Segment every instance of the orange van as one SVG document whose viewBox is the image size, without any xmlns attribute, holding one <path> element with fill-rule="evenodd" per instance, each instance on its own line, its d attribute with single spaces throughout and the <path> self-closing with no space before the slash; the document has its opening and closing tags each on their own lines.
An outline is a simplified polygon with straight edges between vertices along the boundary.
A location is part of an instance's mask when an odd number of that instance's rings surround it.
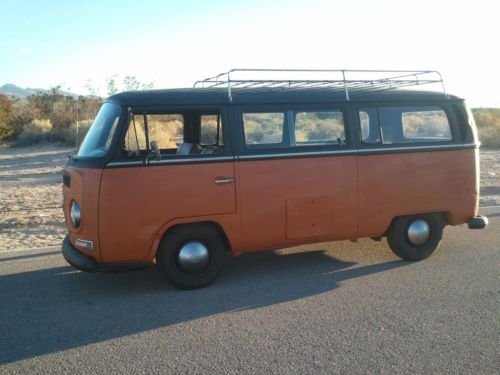
<svg viewBox="0 0 500 375">
<path fill-rule="evenodd" d="M 127 92 L 112 96 L 105 101 L 76 156 L 71 157 L 63 173 L 64 212 L 68 233 L 62 248 L 65 259 L 76 268 L 87 271 L 107 271 L 138 268 L 154 263 L 172 284 L 185 289 L 202 287 L 214 280 L 221 270 L 227 252 L 237 255 L 249 251 L 281 248 L 308 243 L 369 237 L 377 240 L 386 236 L 390 248 L 401 258 L 412 261 L 425 259 L 433 253 L 440 243 L 444 226 L 468 223 L 469 228 L 485 228 L 488 219 L 478 215 L 479 173 L 478 141 L 473 117 L 461 98 L 446 94 L 440 75 L 430 71 L 359 71 L 233 70 L 197 83 L 194 88 Z M 426 84 L 442 84 L 442 91 L 422 91 L 420 86 Z"/>
</svg>

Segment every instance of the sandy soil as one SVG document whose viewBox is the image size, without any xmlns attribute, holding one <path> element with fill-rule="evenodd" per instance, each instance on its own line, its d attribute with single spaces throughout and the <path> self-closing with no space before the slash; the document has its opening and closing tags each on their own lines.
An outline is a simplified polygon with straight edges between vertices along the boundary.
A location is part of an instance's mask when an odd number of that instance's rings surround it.
<svg viewBox="0 0 500 375">
<path fill-rule="evenodd" d="M 480 206 L 496 205 L 500 205 L 500 149 L 481 149 L 480 156 Z"/>
<path fill-rule="evenodd" d="M 61 171 L 72 149 L 52 146 L 33 148 L 0 148 L 0 250 L 42 247 L 60 244 L 66 233 L 62 208 L 62 178 Z"/>
<path fill-rule="evenodd" d="M 72 149 L 53 146 L 45 146 L 33 148 L 11 148 L 0 147 L 0 250 L 7 250 L 23 248 L 33 248 L 60 245 L 66 233 L 64 218 L 61 207 L 62 201 L 62 179 L 61 172 L 68 155 L 72 153 Z M 480 205 L 500 205 L 500 150 L 481 150 L 481 196 Z"/>
</svg>

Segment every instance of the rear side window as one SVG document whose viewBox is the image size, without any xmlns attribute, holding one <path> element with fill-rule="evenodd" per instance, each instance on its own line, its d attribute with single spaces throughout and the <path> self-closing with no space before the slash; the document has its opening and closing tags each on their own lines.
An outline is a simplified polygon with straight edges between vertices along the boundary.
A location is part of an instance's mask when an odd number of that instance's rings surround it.
<svg viewBox="0 0 500 375">
<path fill-rule="evenodd" d="M 284 131 L 285 115 L 283 112 L 276 112 L 272 113 L 243 113 L 243 120 L 245 139 L 246 146 L 251 148 L 252 146 L 261 145 L 282 144 Z"/>
<path fill-rule="evenodd" d="M 343 115 L 342 111 L 312 111 L 310 112 L 299 112 L 295 113 L 295 140 L 296 146 L 322 145 L 325 144 L 345 144 L 345 132 Z"/>
<path fill-rule="evenodd" d="M 433 106 L 416 106 L 408 107 L 369 107 L 360 109 L 360 119 L 362 142 L 370 144 L 378 143 L 389 144 L 439 142 L 452 140 L 452 136 L 449 121 L 445 111 L 442 108 Z"/>
<path fill-rule="evenodd" d="M 439 141 L 448 140 L 452 140 L 450 128 L 446 114 L 442 109 L 436 108 L 430 108 L 427 110 L 403 112 L 402 117 L 403 133 L 405 138 L 409 139 L 430 141 L 434 140 Z"/>
</svg>

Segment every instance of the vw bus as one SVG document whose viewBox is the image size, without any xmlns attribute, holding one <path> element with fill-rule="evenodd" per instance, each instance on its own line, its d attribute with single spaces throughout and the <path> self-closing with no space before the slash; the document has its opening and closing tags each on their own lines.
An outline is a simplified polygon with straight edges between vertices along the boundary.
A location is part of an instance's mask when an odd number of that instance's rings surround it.
<svg viewBox="0 0 500 375">
<path fill-rule="evenodd" d="M 386 237 L 391 250 L 404 260 L 417 261 L 428 257 L 439 247 L 444 226 L 466 224 L 472 229 L 485 228 L 488 219 L 478 215 L 479 173 L 478 141 L 473 118 L 462 99 L 444 92 L 419 89 L 424 84 L 444 84 L 436 72 L 234 70 L 197 83 L 194 88 L 124 92 L 109 97 L 104 103 L 76 155 L 70 158 L 63 172 L 64 213 L 68 232 L 62 247 L 64 256 L 71 265 L 83 271 L 109 271 L 139 268 L 155 263 L 169 281 L 180 288 L 200 288 L 212 282 L 221 271 L 227 253 L 239 255 L 245 252 L 288 247 L 306 243 Z M 283 74 L 293 74 L 340 74 L 340 78 L 284 78 Z M 370 80 L 361 74 L 375 75 Z M 254 77 L 262 72 L 266 77 Z"/>
</svg>

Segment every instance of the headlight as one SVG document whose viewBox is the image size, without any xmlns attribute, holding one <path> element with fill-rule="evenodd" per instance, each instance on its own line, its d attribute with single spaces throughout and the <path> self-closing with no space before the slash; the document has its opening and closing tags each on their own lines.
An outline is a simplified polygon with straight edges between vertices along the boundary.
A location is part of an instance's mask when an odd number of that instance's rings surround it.
<svg viewBox="0 0 500 375">
<path fill-rule="evenodd" d="M 77 202 L 76 201 L 72 201 L 70 212 L 72 223 L 75 229 L 76 229 L 80 226 L 81 218 L 81 213 L 80 208 Z"/>
</svg>

